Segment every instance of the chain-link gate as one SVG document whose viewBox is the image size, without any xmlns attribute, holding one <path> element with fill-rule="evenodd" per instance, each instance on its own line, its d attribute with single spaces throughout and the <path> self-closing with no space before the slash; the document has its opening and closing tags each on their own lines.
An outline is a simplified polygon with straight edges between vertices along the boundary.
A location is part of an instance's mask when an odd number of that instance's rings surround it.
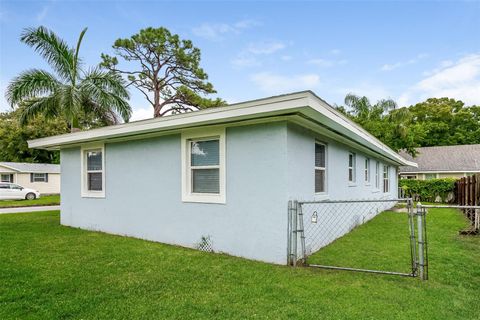
<svg viewBox="0 0 480 320">
<path fill-rule="evenodd" d="M 414 208 L 412 199 L 383 199 L 379 200 L 347 200 L 325 201 L 289 201 L 288 248 L 288 260 L 290 265 L 302 265 L 311 267 L 386 274 L 415 277 L 419 276 L 423 279 L 428 279 L 428 260 L 426 234 L 425 208 Z"/>
</svg>

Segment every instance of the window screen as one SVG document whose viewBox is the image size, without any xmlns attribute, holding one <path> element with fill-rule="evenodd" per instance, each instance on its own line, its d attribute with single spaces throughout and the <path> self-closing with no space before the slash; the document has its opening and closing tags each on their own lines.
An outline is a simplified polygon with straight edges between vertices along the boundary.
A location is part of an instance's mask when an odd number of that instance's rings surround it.
<svg viewBox="0 0 480 320">
<path fill-rule="evenodd" d="M 315 146 L 315 193 L 320 193 L 326 191 L 326 145 L 320 143 L 316 143 Z"/>
<path fill-rule="evenodd" d="M 220 167 L 219 142 L 218 138 L 213 140 L 195 141 L 190 141 L 190 154 L 191 158 L 190 162 L 191 170 L 191 189 L 193 193 L 197 193 L 220 194 Z"/>
</svg>

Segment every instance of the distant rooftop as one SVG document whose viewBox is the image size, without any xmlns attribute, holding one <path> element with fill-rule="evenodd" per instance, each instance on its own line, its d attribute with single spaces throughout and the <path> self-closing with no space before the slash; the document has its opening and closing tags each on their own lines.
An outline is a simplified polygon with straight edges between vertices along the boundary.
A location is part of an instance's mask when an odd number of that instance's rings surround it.
<svg viewBox="0 0 480 320">
<path fill-rule="evenodd" d="M 3 166 L 14 170 L 19 172 L 26 173 L 60 173 L 60 165 L 56 164 L 33 163 L 8 162 L 0 162 L 0 166 Z"/>
<path fill-rule="evenodd" d="M 407 166 L 400 167 L 400 172 L 418 172 L 441 171 L 452 171 L 467 172 L 480 171 L 480 144 L 473 145 L 440 146 L 434 147 L 424 147 L 416 149 L 418 153 L 416 157 L 414 158 L 401 150 L 400 155 L 407 160 L 408 160 L 418 163 L 418 168 Z"/>
</svg>

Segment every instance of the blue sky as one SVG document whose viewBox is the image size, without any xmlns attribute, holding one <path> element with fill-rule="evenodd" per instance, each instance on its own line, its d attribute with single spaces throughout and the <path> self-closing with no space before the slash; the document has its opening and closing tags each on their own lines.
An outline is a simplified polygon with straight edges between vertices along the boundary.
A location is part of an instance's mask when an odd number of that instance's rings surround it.
<svg viewBox="0 0 480 320">
<path fill-rule="evenodd" d="M 295 2 L 231 2 L 77 1 L 2 1 L 0 6 L 0 110 L 8 109 L 3 93 L 10 79 L 23 70 L 34 67 L 48 68 L 32 49 L 19 42 L 19 36 L 23 28 L 42 25 L 52 29 L 73 45 L 83 27 L 89 27 L 80 53 L 87 65 L 98 64 L 102 52 L 111 53 L 111 46 L 115 39 L 132 35 L 142 28 L 164 26 L 184 38 L 191 39 L 202 51 L 202 64 L 221 97 L 229 102 L 235 102 L 306 89 L 311 89 L 331 104 L 342 104 L 345 94 L 352 92 L 372 99 L 393 98 L 402 105 L 415 103 L 431 96 L 447 96 L 463 100 L 470 104 L 480 104 L 480 2 Z M 151 116 L 152 110 L 141 95 L 131 89 L 134 120 Z"/>
</svg>

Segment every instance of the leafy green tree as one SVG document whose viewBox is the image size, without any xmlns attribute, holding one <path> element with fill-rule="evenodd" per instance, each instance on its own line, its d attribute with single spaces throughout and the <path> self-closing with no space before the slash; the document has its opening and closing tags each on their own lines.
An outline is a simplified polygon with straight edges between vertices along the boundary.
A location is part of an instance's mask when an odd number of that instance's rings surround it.
<svg viewBox="0 0 480 320">
<path fill-rule="evenodd" d="M 21 110 L 0 113 L 0 161 L 21 162 L 58 163 L 59 163 L 59 151 L 53 151 L 30 149 L 28 147 L 27 140 L 60 134 L 67 133 L 69 130 L 67 122 L 61 117 L 51 119 L 47 119 L 44 115 L 40 114 L 25 125 L 21 125 L 19 121 Z"/>
<path fill-rule="evenodd" d="M 436 146 L 466 144 L 475 144 L 480 143 L 480 106 L 466 106 L 462 101 L 448 98 L 430 98 L 425 101 L 408 107 L 415 123 L 424 127 L 427 133 L 423 138 L 418 141 L 419 146 Z"/>
<path fill-rule="evenodd" d="M 417 145 L 413 135 L 421 135 L 421 132 L 414 131 L 412 127 L 412 116 L 407 108 L 398 108 L 396 102 L 390 99 L 383 99 L 378 101 L 373 105 L 366 96 L 361 97 L 349 93 L 345 98 L 345 103 L 347 107 L 336 107 L 345 113 L 351 118 L 384 143 L 396 151 L 404 149 L 414 156 Z"/>
<path fill-rule="evenodd" d="M 124 80 L 116 74 L 111 72 L 106 72 L 97 67 L 85 70 L 79 55 L 81 43 L 87 29 L 85 28 L 80 34 L 75 48 L 71 48 L 53 32 L 41 26 L 37 28 L 29 28 L 24 30 L 21 36 L 21 41 L 31 47 L 45 59 L 57 75 L 44 70 L 32 69 L 23 72 L 11 81 L 6 91 L 6 97 L 11 106 L 17 106 L 21 109 L 20 122 L 23 124 L 41 114 L 49 119 L 59 117 L 65 119 L 72 130 L 79 127 L 86 128 L 103 123 L 112 124 L 118 123 L 121 117 L 124 121 L 128 121 L 131 115 L 131 109 L 127 101 L 129 97 Z M 81 124 L 80 119 L 86 121 Z"/>
<path fill-rule="evenodd" d="M 134 86 L 142 93 L 153 108 L 154 117 L 160 117 L 170 113 L 177 113 L 225 105 L 224 101 L 218 98 L 213 100 L 204 97 L 204 95 L 216 93 L 212 84 L 208 82 L 208 75 L 200 66 L 200 49 L 194 47 L 190 40 L 181 40 L 179 36 L 162 27 L 158 28 L 149 27 L 140 31 L 129 38 L 117 39 L 114 43 L 113 48 L 116 56 L 102 54 L 102 66 L 112 71 L 127 77 L 129 84 Z M 133 69 L 127 67 L 120 69 L 118 57 L 127 62 L 135 62 Z"/>
<path fill-rule="evenodd" d="M 418 147 L 467 144 L 480 144 L 480 106 L 466 106 L 462 101 L 446 98 L 432 98 L 408 107 L 398 108 L 393 100 L 381 100 L 375 104 L 371 104 L 368 98 L 348 94 L 344 100 L 347 107 L 337 106 L 337 109 L 358 123 L 388 146 L 397 151 L 404 150 L 414 156 Z"/>
</svg>

